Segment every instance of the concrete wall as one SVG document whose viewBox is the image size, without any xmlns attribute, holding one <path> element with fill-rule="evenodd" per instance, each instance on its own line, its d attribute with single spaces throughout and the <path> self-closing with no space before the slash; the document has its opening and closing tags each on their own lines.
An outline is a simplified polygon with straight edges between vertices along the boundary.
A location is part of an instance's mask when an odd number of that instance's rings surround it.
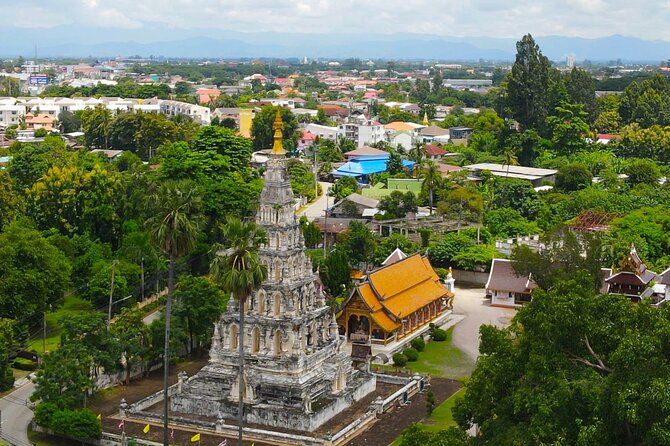
<svg viewBox="0 0 670 446">
<path fill-rule="evenodd" d="M 488 280 L 489 274 L 488 272 L 478 272 L 461 270 L 457 269 L 453 269 L 452 272 L 453 276 L 456 281 L 457 286 L 462 283 L 471 285 L 484 286 Z"/>
</svg>

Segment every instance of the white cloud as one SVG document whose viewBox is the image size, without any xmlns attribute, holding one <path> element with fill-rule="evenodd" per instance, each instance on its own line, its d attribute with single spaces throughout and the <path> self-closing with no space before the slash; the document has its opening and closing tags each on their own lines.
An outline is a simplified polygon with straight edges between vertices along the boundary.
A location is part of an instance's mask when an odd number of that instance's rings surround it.
<svg viewBox="0 0 670 446">
<path fill-rule="evenodd" d="M 572 36 L 591 37 L 619 34 L 655 39 L 669 39 L 670 35 L 667 24 L 670 20 L 669 0 L 565 0 L 518 0 L 514 2 L 498 0 L 140 0 L 53 0 L 39 4 L 17 1 L 0 0 L 5 16 L 12 17 L 15 26 L 40 28 L 57 26 L 68 23 L 106 27 L 137 29 L 149 23 L 182 29 L 215 29 L 253 32 L 264 31 L 322 33 L 326 32 L 369 33 L 411 32 L 458 36 L 516 37 L 529 32 L 537 36 L 556 34 Z"/>
</svg>

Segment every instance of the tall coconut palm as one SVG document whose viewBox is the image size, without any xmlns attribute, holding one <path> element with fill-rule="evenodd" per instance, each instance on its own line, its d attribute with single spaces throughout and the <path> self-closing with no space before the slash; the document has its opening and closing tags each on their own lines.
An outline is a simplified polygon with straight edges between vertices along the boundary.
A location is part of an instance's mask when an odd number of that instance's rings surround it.
<svg viewBox="0 0 670 446">
<path fill-rule="evenodd" d="M 244 345 L 245 331 L 244 322 L 246 301 L 253 292 L 258 289 L 267 277 L 267 268 L 261 261 L 259 257 L 259 248 L 267 242 L 267 235 L 264 229 L 253 222 L 242 222 L 235 218 L 229 218 L 222 228 L 224 243 L 215 247 L 215 256 L 211 266 L 212 275 L 225 291 L 229 292 L 236 301 L 239 307 L 239 320 L 238 351 L 239 359 L 238 382 L 238 432 L 239 446 L 243 444 L 244 378 Z"/>
<path fill-rule="evenodd" d="M 518 165 L 518 160 L 516 154 L 516 149 L 512 147 L 506 147 L 503 152 L 503 155 L 505 159 L 504 163 L 507 167 L 506 177 L 510 176 L 509 175 L 509 169 L 511 165 Z"/>
<path fill-rule="evenodd" d="M 416 165 L 421 165 L 424 159 L 427 155 L 426 148 L 426 144 L 420 141 L 414 142 L 413 148 L 409 151 L 408 155 L 411 160 L 415 162 Z"/>
<path fill-rule="evenodd" d="M 154 216 L 148 219 L 146 223 L 153 241 L 168 257 L 169 261 L 168 274 L 168 289 L 165 313 L 164 375 L 164 429 L 163 444 L 167 446 L 169 441 L 168 434 L 168 385 L 169 363 L 170 325 L 172 299 L 174 289 L 176 260 L 193 248 L 196 242 L 198 227 L 197 209 L 200 203 L 200 199 L 193 184 L 187 181 L 174 182 L 170 181 L 162 184 L 150 197 Z"/>
<path fill-rule="evenodd" d="M 429 193 L 429 197 L 430 215 L 432 215 L 433 209 L 434 190 L 441 184 L 442 180 L 441 172 L 434 161 L 428 159 L 423 165 L 421 170 L 419 174 L 420 178 L 423 178 L 423 182 L 422 187 L 428 188 Z"/>
</svg>

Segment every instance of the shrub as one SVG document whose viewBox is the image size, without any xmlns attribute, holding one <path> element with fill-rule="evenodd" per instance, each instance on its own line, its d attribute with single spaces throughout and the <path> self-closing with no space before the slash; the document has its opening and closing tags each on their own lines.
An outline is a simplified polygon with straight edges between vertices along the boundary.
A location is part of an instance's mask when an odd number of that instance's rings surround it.
<svg viewBox="0 0 670 446">
<path fill-rule="evenodd" d="M 441 342 L 446 340 L 447 338 L 447 332 L 444 330 L 438 328 L 434 328 L 432 332 L 432 339 L 435 341 Z"/>
<path fill-rule="evenodd" d="M 4 391 L 9 390 L 13 387 L 15 381 L 13 373 L 7 362 L 0 367 L 0 391 Z"/>
<path fill-rule="evenodd" d="M 411 347 L 408 348 L 407 348 L 403 351 L 403 355 L 406 357 L 409 362 L 413 362 L 418 360 L 419 354 L 419 353 L 415 348 Z"/>
<path fill-rule="evenodd" d="M 408 362 L 408 358 L 402 353 L 395 353 L 392 358 L 393 362 L 396 367 L 404 367 L 407 363 Z"/>
<path fill-rule="evenodd" d="M 47 402 L 41 402 L 34 408 L 34 419 L 37 424 L 44 427 L 49 427 L 51 423 L 51 420 L 55 412 L 59 411 L 58 407 L 55 404 Z"/>
<path fill-rule="evenodd" d="M 39 128 L 34 131 L 34 135 L 36 138 L 43 137 L 47 136 L 48 132 L 43 128 Z"/>
<path fill-rule="evenodd" d="M 426 343 L 422 337 L 417 337 L 411 341 L 411 346 L 419 352 L 422 352 L 425 348 Z"/>
<path fill-rule="evenodd" d="M 36 370 L 37 366 L 37 363 L 28 359 L 22 358 L 16 358 L 13 363 L 13 368 L 20 370 L 28 371 L 32 371 Z"/>
<path fill-rule="evenodd" d="M 431 415 L 436 405 L 436 401 L 435 396 L 432 390 L 428 390 L 426 394 L 426 403 L 427 415 Z"/>
<path fill-rule="evenodd" d="M 101 438 L 101 424 L 94 413 L 90 409 L 76 410 L 70 410 L 66 409 L 53 413 L 51 419 L 50 428 L 55 432 L 83 440 L 95 440 Z"/>
</svg>

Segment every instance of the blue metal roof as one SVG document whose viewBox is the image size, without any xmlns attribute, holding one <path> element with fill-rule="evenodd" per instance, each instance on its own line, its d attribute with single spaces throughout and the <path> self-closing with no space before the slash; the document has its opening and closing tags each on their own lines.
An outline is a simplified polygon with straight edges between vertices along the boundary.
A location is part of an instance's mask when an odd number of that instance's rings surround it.
<svg viewBox="0 0 670 446">
<path fill-rule="evenodd" d="M 388 158 L 378 159 L 354 158 L 336 170 L 332 171 L 332 175 L 336 177 L 348 176 L 352 176 L 356 177 L 365 176 L 372 174 L 381 173 L 387 171 Z M 402 163 L 405 168 L 412 168 L 415 163 L 409 160 L 403 160 Z"/>
</svg>

